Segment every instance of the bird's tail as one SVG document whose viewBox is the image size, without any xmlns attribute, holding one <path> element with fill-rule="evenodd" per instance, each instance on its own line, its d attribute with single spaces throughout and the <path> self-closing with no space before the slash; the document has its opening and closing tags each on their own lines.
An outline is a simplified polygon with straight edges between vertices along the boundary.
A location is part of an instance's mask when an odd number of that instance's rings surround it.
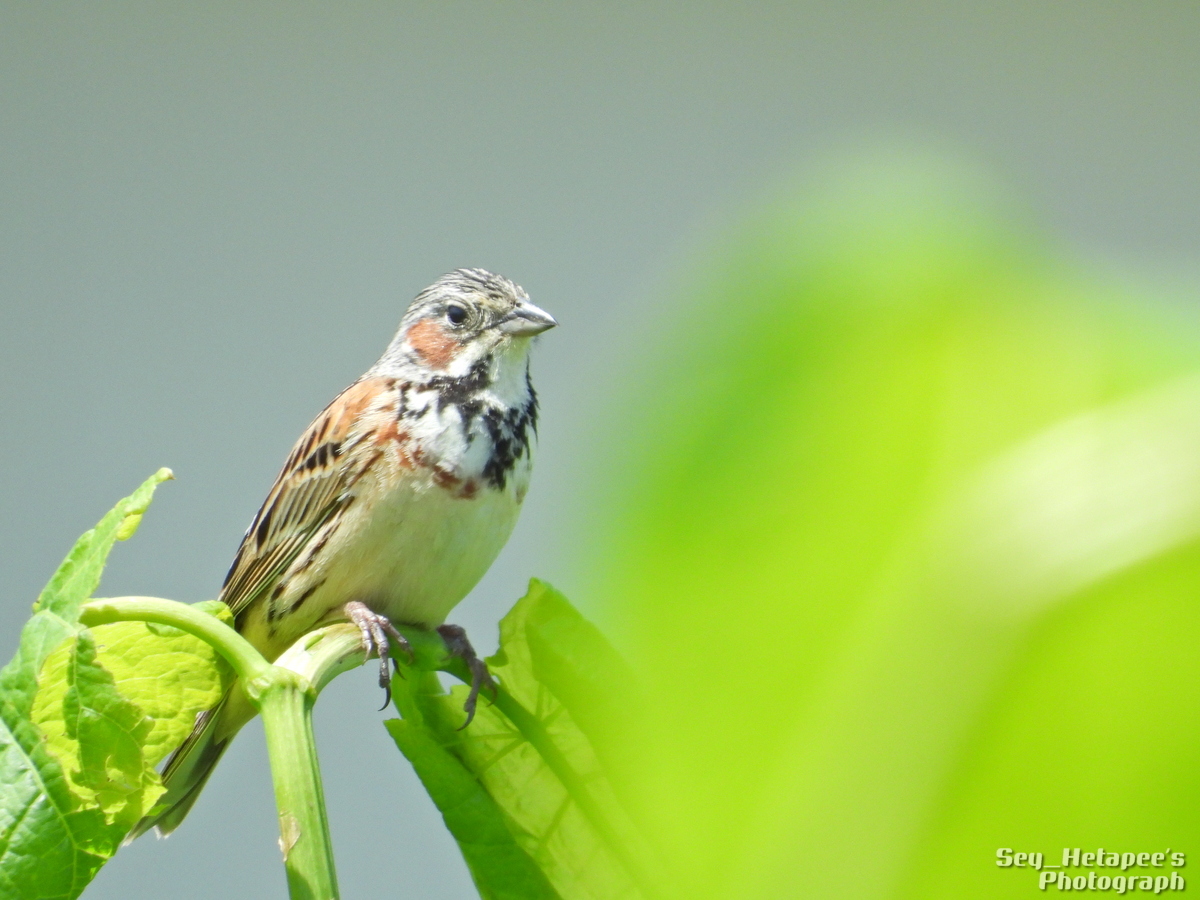
<svg viewBox="0 0 1200 900">
<path fill-rule="evenodd" d="M 176 829 L 196 801 L 202 789 L 236 731 L 217 727 L 219 721 L 227 720 L 229 716 L 221 715 L 231 697 L 228 692 L 215 707 L 198 716 L 193 730 L 169 758 L 162 772 L 162 779 L 166 790 L 150 812 L 139 821 L 125 838 L 124 844 L 128 844 L 151 828 L 156 828 L 159 836 L 166 836 Z"/>
</svg>

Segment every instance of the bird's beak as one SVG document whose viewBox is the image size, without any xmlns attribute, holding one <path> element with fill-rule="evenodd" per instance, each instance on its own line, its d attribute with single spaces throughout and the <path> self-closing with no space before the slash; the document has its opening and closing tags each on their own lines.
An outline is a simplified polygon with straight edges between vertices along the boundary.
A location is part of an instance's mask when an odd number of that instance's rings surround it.
<svg viewBox="0 0 1200 900">
<path fill-rule="evenodd" d="M 514 310 L 499 323 L 498 327 L 501 332 L 511 335 L 520 336 L 532 336 L 548 330 L 558 324 L 554 317 L 529 302 L 521 302 Z"/>
</svg>

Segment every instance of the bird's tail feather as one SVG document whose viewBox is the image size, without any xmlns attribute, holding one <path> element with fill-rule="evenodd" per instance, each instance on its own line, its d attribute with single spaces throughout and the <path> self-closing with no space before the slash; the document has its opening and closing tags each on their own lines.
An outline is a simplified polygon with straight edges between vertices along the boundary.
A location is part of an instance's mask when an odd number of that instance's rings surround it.
<svg viewBox="0 0 1200 900">
<path fill-rule="evenodd" d="M 160 836 L 166 836 L 176 829 L 193 805 L 233 736 L 228 733 L 218 739 L 216 724 L 219 715 L 229 697 L 227 693 L 216 707 L 199 715 L 193 730 L 168 760 L 162 772 L 162 778 L 166 790 L 149 814 L 143 817 L 128 834 L 123 843 L 129 843 L 153 827 Z"/>
</svg>

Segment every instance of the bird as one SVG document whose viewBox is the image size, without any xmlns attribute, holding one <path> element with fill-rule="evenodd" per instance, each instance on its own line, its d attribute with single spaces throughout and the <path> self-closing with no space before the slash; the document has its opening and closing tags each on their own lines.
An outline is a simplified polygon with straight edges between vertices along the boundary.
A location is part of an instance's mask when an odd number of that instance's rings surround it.
<svg viewBox="0 0 1200 900">
<path fill-rule="evenodd" d="M 296 443 L 241 542 L 218 597 L 232 610 L 236 629 L 271 662 L 308 631 L 346 620 L 360 627 L 365 654 L 380 656 L 380 685 L 389 687 L 389 645 L 407 646 L 394 623 L 438 629 L 450 650 L 465 658 L 474 676 L 466 708 L 469 723 L 485 672 L 460 627 L 444 624 L 448 614 L 480 580 L 508 540 L 529 487 L 538 420 L 538 401 L 529 369 L 532 338 L 558 325 L 518 284 L 482 269 L 463 267 L 441 277 L 414 298 L 382 356 L 314 419 Z M 181 824 L 233 736 L 256 712 L 236 680 L 215 707 L 200 714 L 190 734 L 162 768 L 165 791 L 153 809 L 129 832 L 126 843 L 153 827 L 164 837 Z"/>
</svg>

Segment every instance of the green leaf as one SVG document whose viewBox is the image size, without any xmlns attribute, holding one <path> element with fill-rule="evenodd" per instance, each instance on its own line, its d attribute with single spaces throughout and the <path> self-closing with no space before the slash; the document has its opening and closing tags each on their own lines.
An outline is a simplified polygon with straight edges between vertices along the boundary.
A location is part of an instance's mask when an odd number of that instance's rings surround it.
<svg viewBox="0 0 1200 900">
<path fill-rule="evenodd" d="M 106 824 L 119 826 L 105 832 L 113 844 L 100 844 L 108 856 L 115 851 L 115 845 L 162 792 L 160 781 L 144 758 L 143 745 L 152 725 L 139 708 L 119 694 L 112 676 L 97 662 L 94 638 L 86 631 L 81 631 L 71 643 L 71 652 L 67 655 L 66 688 L 60 706 L 64 731 L 62 742 L 57 742 L 47 733 L 47 747 L 65 769 L 72 786 L 73 801 L 81 808 L 99 808 L 104 814 Z M 71 749 L 64 753 L 63 743 Z"/>
<path fill-rule="evenodd" d="M 120 502 L 91 530 L 82 535 L 40 595 L 34 607 L 35 612 L 50 612 L 69 622 L 77 622 L 79 605 L 91 597 L 97 586 L 109 553 L 117 540 L 126 540 L 134 534 L 152 499 L 156 487 L 164 481 L 173 479 L 173 473 L 164 467 L 154 474 L 132 494 Z"/>
<path fill-rule="evenodd" d="M 588 733 L 599 734 L 613 707 L 597 697 L 597 680 L 611 675 L 615 686 L 630 680 L 615 652 L 557 591 L 537 580 L 501 624 L 501 649 L 488 663 L 502 686 L 494 706 L 482 699 L 473 723 L 461 731 L 466 687 L 458 686 L 448 694 L 433 692 L 418 677 L 407 678 L 396 699 L 405 721 L 388 724 L 394 739 L 418 772 L 456 838 L 483 897 L 531 897 L 527 859 L 531 861 L 557 896 L 601 900 L 654 896 L 657 892 L 645 842 L 618 798 Z"/>
<path fill-rule="evenodd" d="M 158 765 L 192 730 L 196 711 L 210 708 L 218 702 L 233 677 L 228 665 L 211 645 L 178 629 L 144 622 L 123 622 L 90 628 L 97 663 L 111 675 L 123 697 L 136 705 L 149 722 L 149 729 L 141 741 L 148 765 Z M 47 658 L 39 678 L 41 687 L 35 699 L 32 718 L 48 736 L 55 730 L 53 719 L 61 720 L 61 706 L 67 682 L 63 672 L 74 654 L 74 644 L 64 643 Z M 218 601 L 205 601 L 194 605 L 231 625 L 233 620 L 228 607 Z"/>
<path fill-rule="evenodd" d="M 52 753 L 40 728 L 32 719 L 41 670 L 50 652 L 81 631 L 77 623 L 79 605 L 95 591 L 108 554 L 116 540 L 130 536 L 151 500 L 155 487 L 172 475 L 163 468 L 119 504 L 77 542 L 37 600 L 34 617 L 25 626 L 16 656 L 0 673 L 0 896 L 37 900 L 66 900 L 76 897 L 115 848 L 120 822 L 107 822 L 102 807 L 81 805 L 59 759 Z M 128 706 L 111 693 L 110 684 L 98 670 L 86 647 L 73 668 L 70 698 L 74 732 L 90 744 L 94 735 L 121 744 L 97 760 L 88 753 L 87 771 L 111 770 L 116 791 L 123 790 L 131 751 L 120 735 L 132 736 L 138 727 Z M 111 797 L 104 779 L 93 781 L 91 789 Z"/>
<path fill-rule="evenodd" d="M 117 840 L 150 808 L 163 791 L 154 767 L 191 732 L 197 712 L 215 706 L 232 678 L 228 665 L 210 645 L 177 629 L 141 622 L 122 622 L 88 629 L 55 649 L 43 665 L 31 717 L 45 735 L 47 746 L 68 774 L 76 801 L 85 806 L 100 806 L 108 824 L 122 824 Z M 196 606 L 231 624 L 232 616 L 225 604 L 208 600 Z M 88 731 L 79 733 L 80 705 L 86 714 L 81 721 Z M 79 687 L 79 672 L 88 677 L 83 689 Z M 109 771 L 115 763 L 120 771 L 118 778 Z M 116 755 L 111 759 L 96 754 L 109 752 Z"/>
<path fill-rule="evenodd" d="M 610 776 L 627 765 L 627 744 L 617 739 L 622 719 L 642 702 L 641 693 L 631 670 L 601 632 L 581 615 L 562 594 L 546 583 L 532 578 L 526 597 L 502 619 L 500 650 L 488 661 L 493 672 L 507 671 L 505 688 L 527 708 L 536 708 L 543 691 L 563 705 L 596 754 Z"/>
<path fill-rule="evenodd" d="M 384 723 L 396 744 L 412 763 L 426 789 L 445 818 L 448 828 L 455 837 L 484 900 L 556 900 L 560 897 L 534 861 L 515 840 L 502 810 L 466 766 L 454 755 L 441 746 L 427 730 L 410 722 L 394 719 Z"/>
</svg>

